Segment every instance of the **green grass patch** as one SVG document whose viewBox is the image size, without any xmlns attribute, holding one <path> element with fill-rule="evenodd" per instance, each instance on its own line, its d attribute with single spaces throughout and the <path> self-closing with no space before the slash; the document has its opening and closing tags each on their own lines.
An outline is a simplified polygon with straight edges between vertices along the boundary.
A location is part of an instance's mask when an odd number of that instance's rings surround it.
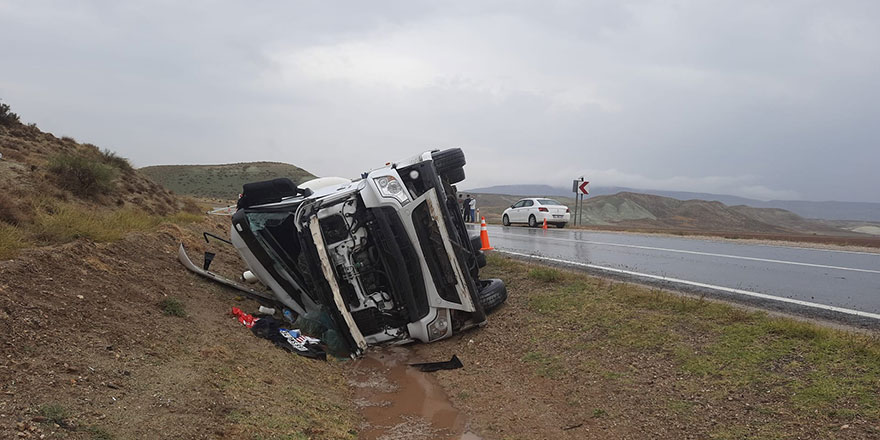
<svg viewBox="0 0 880 440">
<path fill-rule="evenodd" d="M 40 406 L 39 411 L 40 415 L 46 418 L 48 422 L 54 423 L 63 426 L 66 422 L 66 421 L 70 416 L 66 408 L 58 404 L 48 404 Z"/>
<path fill-rule="evenodd" d="M 502 278 L 512 286 L 511 298 L 525 306 L 522 331 L 554 348 L 552 355 L 542 351 L 530 351 L 522 355 L 522 361 L 533 366 L 536 375 L 559 379 L 570 373 L 578 378 L 609 382 L 625 387 L 648 380 L 641 371 L 662 369 L 668 377 L 674 377 L 677 389 L 701 395 L 714 406 L 723 406 L 731 399 L 752 398 L 756 414 L 789 420 L 794 426 L 801 420 L 815 420 L 818 425 L 864 420 L 872 424 L 880 423 L 880 340 L 875 336 L 848 332 L 793 319 L 778 317 L 700 298 L 684 296 L 619 282 L 612 282 L 565 270 L 539 267 L 491 254 L 484 276 Z M 674 394 L 663 409 L 681 417 L 695 417 L 689 402 Z M 737 425 L 712 433 L 715 438 L 735 438 L 742 433 Z M 784 420 L 778 427 L 761 432 L 771 437 L 786 430 Z"/>
<path fill-rule="evenodd" d="M 175 298 L 171 297 L 167 297 L 162 300 L 159 305 L 165 315 L 179 317 L 184 317 L 187 315 L 183 303 L 179 300 Z"/>
<path fill-rule="evenodd" d="M 528 270 L 528 278 L 533 280 L 538 281 L 549 283 L 554 283 L 558 282 L 562 280 L 562 276 L 561 272 L 555 269 L 546 267 L 536 267 Z"/>
<path fill-rule="evenodd" d="M 561 377 L 565 372 L 565 368 L 561 358 L 559 356 L 551 355 L 537 351 L 528 352 L 522 359 L 525 362 L 534 366 L 534 370 L 537 375 L 551 379 Z"/>
</svg>

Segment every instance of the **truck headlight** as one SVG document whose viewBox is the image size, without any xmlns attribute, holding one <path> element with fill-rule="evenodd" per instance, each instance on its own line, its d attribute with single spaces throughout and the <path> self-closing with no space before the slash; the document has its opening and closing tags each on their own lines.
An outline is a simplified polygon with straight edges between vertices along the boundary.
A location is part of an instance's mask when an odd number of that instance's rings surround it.
<svg viewBox="0 0 880 440">
<path fill-rule="evenodd" d="M 378 187 L 380 194 L 384 197 L 393 198 L 397 200 L 402 204 L 408 203 L 410 199 L 403 185 L 393 176 L 381 176 L 373 179 Z"/>
<path fill-rule="evenodd" d="M 447 334 L 449 323 L 446 314 L 441 312 L 437 314 L 439 315 L 427 326 L 428 332 L 429 340 L 433 341 L 433 340 L 441 338 Z"/>
</svg>

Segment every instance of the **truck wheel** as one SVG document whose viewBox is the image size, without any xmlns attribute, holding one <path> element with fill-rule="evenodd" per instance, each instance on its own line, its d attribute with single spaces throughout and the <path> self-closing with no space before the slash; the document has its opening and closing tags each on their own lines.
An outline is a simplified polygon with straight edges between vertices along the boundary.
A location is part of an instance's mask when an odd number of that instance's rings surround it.
<svg viewBox="0 0 880 440">
<path fill-rule="evenodd" d="M 457 168 L 440 175 L 441 177 L 445 177 L 449 184 L 455 184 L 464 180 L 465 178 L 465 172 L 463 168 Z"/>
<path fill-rule="evenodd" d="M 508 296 L 506 288 L 503 281 L 499 279 L 480 280 L 480 290 L 478 294 L 478 298 L 485 312 L 487 313 L 496 308 L 505 302 Z"/>
<path fill-rule="evenodd" d="M 460 148 L 453 148 L 431 153 L 436 171 L 441 175 L 448 174 L 454 170 L 462 168 L 466 163 L 464 154 Z"/>
<path fill-rule="evenodd" d="M 510 226 L 510 223 L 508 215 L 504 214 L 506 215 L 503 215 L 502 222 L 503 226 Z"/>
<path fill-rule="evenodd" d="M 534 215 L 530 215 L 529 219 L 528 220 L 528 225 L 533 228 L 537 226 L 537 224 L 536 219 Z"/>
</svg>

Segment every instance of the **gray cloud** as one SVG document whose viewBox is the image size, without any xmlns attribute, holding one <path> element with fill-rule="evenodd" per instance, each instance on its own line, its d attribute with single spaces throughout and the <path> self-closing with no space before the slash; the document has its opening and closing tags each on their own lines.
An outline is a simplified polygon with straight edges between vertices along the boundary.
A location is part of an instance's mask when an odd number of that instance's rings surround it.
<svg viewBox="0 0 880 440">
<path fill-rule="evenodd" d="M 54 132 L 115 149 L 139 165 L 274 160 L 290 162 L 322 175 L 356 175 L 367 168 L 431 147 L 462 146 L 469 157 L 467 186 L 527 182 L 563 185 L 572 177 L 586 173 L 596 184 L 729 193 L 758 198 L 795 198 L 879 201 L 880 176 L 874 170 L 879 162 L 880 68 L 880 5 L 875 2 L 610 1 L 606 2 L 389 2 L 313 3 L 155 2 L 133 5 L 114 2 L 0 2 L 0 25 L 10 42 L 0 46 L 0 97 L 26 119 Z"/>
</svg>

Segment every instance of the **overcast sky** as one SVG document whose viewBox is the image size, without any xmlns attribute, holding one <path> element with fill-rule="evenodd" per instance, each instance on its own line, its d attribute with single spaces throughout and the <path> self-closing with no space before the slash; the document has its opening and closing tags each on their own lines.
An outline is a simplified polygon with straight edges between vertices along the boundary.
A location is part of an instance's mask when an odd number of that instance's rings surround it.
<svg viewBox="0 0 880 440">
<path fill-rule="evenodd" d="M 468 158 L 466 187 L 538 182 L 562 187 L 581 174 L 596 185 L 724 193 L 763 199 L 880 201 L 880 1 L 539 1 L 349 1 L 167 1 L 153 2 L 0 0 L 0 98 L 27 121 L 51 132 L 118 151 L 139 166 L 272 160 L 292 163 L 319 175 L 355 176 L 366 170 L 431 148 L 462 147 Z"/>
</svg>

